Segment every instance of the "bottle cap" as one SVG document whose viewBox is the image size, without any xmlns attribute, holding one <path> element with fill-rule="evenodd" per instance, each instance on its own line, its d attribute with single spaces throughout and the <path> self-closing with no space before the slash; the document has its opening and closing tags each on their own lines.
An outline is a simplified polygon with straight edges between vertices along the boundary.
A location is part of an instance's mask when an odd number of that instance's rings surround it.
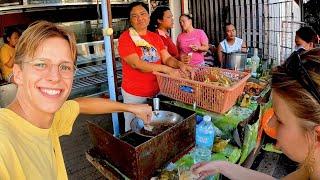
<svg viewBox="0 0 320 180">
<path fill-rule="evenodd" d="M 203 118 L 204 121 L 206 122 L 210 122 L 211 120 L 211 116 L 207 115 L 206 114 Z"/>
</svg>

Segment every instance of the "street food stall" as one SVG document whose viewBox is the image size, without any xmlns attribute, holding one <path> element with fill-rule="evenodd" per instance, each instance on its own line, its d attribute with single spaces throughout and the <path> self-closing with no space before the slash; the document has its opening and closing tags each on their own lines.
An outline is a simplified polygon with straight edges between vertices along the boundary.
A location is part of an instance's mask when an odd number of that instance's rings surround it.
<svg viewBox="0 0 320 180">
<path fill-rule="evenodd" d="M 222 37 L 222 24 L 218 19 L 222 15 L 224 20 L 230 19 L 239 30 L 239 34 L 248 42 L 248 46 L 258 48 L 261 59 L 261 64 L 258 75 L 251 77 L 250 68 L 244 69 L 242 73 L 235 68 L 231 70 L 216 68 L 201 67 L 195 70 L 196 74 L 195 79 L 189 76 L 171 77 L 160 73 L 156 74 L 160 88 L 160 102 L 158 110 L 167 111 L 167 115 L 178 114 L 181 118 L 155 134 L 141 131 L 130 131 L 120 135 L 118 118 L 117 114 L 113 114 L 113 131 L 108 131 L 102 124 L 98 124 L 88 121 L 88 126 L 94 147 L 86 152 L 86 158 L 94 166 L 108 179 L 149 179 L 154 177 L 161 179 L 178 179 L 182 168 L 188 169 L 194 163 L 193 154 L 195 143 L 195 127 L 202 119 L 203 115 L 210 115 L 215 128 L 216 135 L 211 160 L 224 160 L 250 168 L 261 150 L 264 136 L 262 122 L 263 116 L 269 109 L 271 105 L 270 98 L 270 73 L 272 66 L 278 65 L 288 52 L 292 50 L 292 44 L 284 44 L 284 40 L 291 36 L 294 31 L 291 25 L 295 23 L 292 19 L 288 20 L 287 14 L 293 14 L 292 6 L 290 12 L 274 12 L 277 4 L 281 10 L 291 1 L 275 2 L 270 0 L 266 5 L 259 0 L 259 4 L 251 3 L 246 8 L 244 4 L 232 4 L 236 1 L 231 1 L 230 8 L 225 8 L 221 0 L 210 9 L 205 5 L 213 5 L 211 1 L 197 2 L 199 1 L 179 1 L 179 7 L 172 7 L 180 11 L 173 14 L 177 17 L 183 12 L 194 14 L 196 26 L 204 28 L 209 36 L 210 40 L 218 42 Z M 94 88 L 88 95 L 95 95 L 108 92 L 111 99 L 117 99 L 116 94 L 118 83 L 113 81 L 117 78 L 121 79 L 121 64 L 111 56 L 117 56 L 117 52 L 111 52 L 113 47 L 111 35 L 113 30 L 108 28 L 112 23 L 109 8 L 110 4 L 104 4 L 111 1 L 102 2 L 102 20 L 104 41 L 78 42 L 78 66 L 80 70 L 76 74 L 73 86 L 74 97 L 84 95 L 82 91 L 97 84 L 98 90 Z M 127 27 L 126 20 L 120 19 L 124 24 L 116 33 Z M 91 24 L 87 22 L 80 22 L 82 30 L 82 25 L 91 28 Z M 176 37 L 178 29 L 173 29 L 172 37 Z M 279 17 L 272 20 L 273 13 L 278 13 Z M 256 13 L 253 18 L 249 17 L 250 12 Z M 170 6 L 178 1 L 169 0 Z M 72 26 L 72 23 L 61 23 L 66 26 Z M 251 57 L 252 51 L 248 52 L 247 57 Z M 99 19 L 95 26 L 101 26 Z M 178 27 L 178 21 L 175 17 L 176 26 Z M 154 105 L 151 98 L 149 105 Z M 127 6 L 130 1 L 124 1 Z M 201 15 L 203 9 L 206 15 Z M 230 16 L 224 16 L 229 12 Z M 268 146 L 269 149 L 277 151 Z"/>
<path fill-rule="evenodd" d="M 270 77 L 268 72 L 264 73 L 266 76 L 259 79 L 250 78 L 250 73 L 208 67 L 198 69 L 199 73 L 203 73 L 203 77 L 196 74 L 197 79 L 191 80 L 180 78 L 170 77 L 163 74 L 157 74 L 160 87 L 160 104 L 159 109 L 179 114 L 183 117 L 182 120 L 157 134 L 149 136 L 141 132 L 131 131 L 117 137 L 113 136 L 113 132 L 108 132 L 100 126 L 89 121 L 88 124 L 90 134 L 94 147 L 85 153 L 87 158 L 103 175 L 109 179 L 148 179 L 155 177 L 162 179 L 178 179 L 178 169 L 186 166 L 190 168 L 194 163 L 193 156 L 193 150 L 195 143 L 195 125 L 201 121 L 203 115 L 208 115 L 212 117 L 212 121 L 215 126 L 216 137 L 211 160 L 225 160 L 234 163 L 238 163 L 246 167 L 250 168 L 259 152 L 261 148 L 261 139 L 257 144 L 259 124 L 259 118 L 266 109 L 270 107 L 269 99 L 270 93 L 270 85 L 268 81 Z M 214 73 L 223 73 L 231 82 L 226 81 L 213 80 Z M 222 106 L 224 100 L 230 100 L 229 104 Z M 210 101 L 216 100 L 219 101 L 210 104 L 208 94 L 211 96 Z M 226 93 L 230 93 L 234 98 L 228 96 Z M 223 92 L 224 88 L 231 91 Z M 237 86 L 242 86 L 238 90 Z M 217 103 L 221 100 L 221 105 Z M 152 105 L 152 99 L 149 104 Z M 234 91 L 238 91 L 237 95 Z"/>
<path fill-rule="evenodd" d="M 253 53 L 253 48 L 249 48 L 249 52 L 244 59 L 248 62 L 244 64 L 243 72 L 236 71 L 240 69 L 235 66 L 232 70 L 203 67 L 195 69 L 195 79 L 189 76 L 171 77 L 160 73 L 156 73 L 160 91 L 160 109 L 166 111 L 179 114 L 184 118 L 157 134 L 150 137 L 140 132 L 132 131 L 116 136 L 106 130 L 98 124 L 88 122 L 89 130 L 94 147 L 86 152 L 86 157 L 107 179 L 179 179 L 183 179 L 181 175 L 181 169 L 188 170 L 194 162 L 195 127 L 202 119 L 203 115 L 210 115 L 215 128 L 216 135 L 212 152 L 211 160 L 222 160 L 239 164 L 250 169 L 262 148 L 266 151 L 278 152 L 272 144 L 264 145 L 263 142 L 265 134 L 263 130 L 267 131 L 268 136 L 274 137 L 274 131 L 265 127 L 267 121 L 272 117 L 270 95 L 270 73 L 273 66 L 279 65 L 289 51 L 293 48 L 292 44 L 282 44 L 289 41 L 281 41 L 293 36 L 295 25 L 292 19 L 288 20 L 289 10 L 293 15 L 294 7 L 284 12 L 276 12 L 279 18 L 271 22 L 270 17 L 274 15 L 274 7 L 284 8 L 288 6 L 289 2 L 277 2 L 240 4 L 231 4 L 230 9 L 224 9 L 222 1 L 213 5 L 209 2 L 200 3 L 193 1 L 188 1 L 187 5 L 182 2 L 182 12 L 191 12 L 196 20 L 195 24 L 205 29 L 214 41 L 221 40 L 223 32 L 222 23 L 218 22 L 221 10 L 223 14 L 231 13 L 231 17 L 224 17 L 224 21 L 231 20 L 236 26 L 242 36 L 247 42 L 249 47 L 257 47 L 256 54 L 261 60 L 256 64 L 257 72 L 252 76 L 249 60 Z M 212 19 L 205 18 L 210 15 L 215 18 L 212 26 Z M 208 11 L 207 5 L 215 7 Z M 248 13 L 258 13 L 251 17 Z M 208 16 L 202 16 L 203 10 Z M 153 105 L 151 99 L 149 105 Z"/>
</svg>

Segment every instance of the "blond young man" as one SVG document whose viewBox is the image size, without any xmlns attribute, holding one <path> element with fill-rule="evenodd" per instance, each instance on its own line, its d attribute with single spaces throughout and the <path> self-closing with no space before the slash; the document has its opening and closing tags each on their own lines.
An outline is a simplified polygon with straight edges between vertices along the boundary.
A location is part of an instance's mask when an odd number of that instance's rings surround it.
<svg viewBox="0 0 320 180">
<path fill-rule="evenodd" d="M 22 35 L 19 42 L 16 47 L 15 62 L 13 69 L 14 78 L 18 88 L 16 97 L 12 103 L 6 108 L 0 109 L 0 179 L 67 179 L 67 175 L 59 140 L 59 136 L 71 134 L 72 126 L 79 113 L 94 114 L 101 114 L 113 112 L 120 112 L 127 111 L 135 114 L 146 121 L 150 119 L 151 111 L 151 107 L 147 105 L 125 104 L 104 99 L 98 98 L 82 98 L 66 101 L 70 93 L 72 86 L 73 76 L 75 72 L 76 50 L 76 44 L 74 34 L 52 23 L 44 21 L 40 21 L 30 26 Z"/>
</svg>

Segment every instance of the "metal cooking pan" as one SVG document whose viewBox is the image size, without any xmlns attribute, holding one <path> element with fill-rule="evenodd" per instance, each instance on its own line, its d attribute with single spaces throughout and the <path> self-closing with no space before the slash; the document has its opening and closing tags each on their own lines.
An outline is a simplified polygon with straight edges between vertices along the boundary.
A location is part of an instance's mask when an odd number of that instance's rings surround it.
<svg viewBox="0 0 320 180">
<path fill-rule="evenodd" d="M 235 70 L 243 71 L 245 70 L 245 66 L 247 57 L 247 53 L 238 52 L 235 52 L 231 53 L 224 53 L 225 58 L 223 64 L 223 68 Z"/>
<path fill-rule="evenodd" d="M 137 117 L 132 120 L 130 125 L 132 130 L 133 131 L 142 136 L 149 137 L 153 137 L 161 133 L 167 129 L 171 127 L 177 123 L 183 120 L 182 116 L 176 113 L 168 111 L 153 111 L 152 117 L 150 122 L 149 127 L 152 126 L 152 128 L 144 128 L 144 124 L 142 120 L 138 118 Z"/>
</svg>

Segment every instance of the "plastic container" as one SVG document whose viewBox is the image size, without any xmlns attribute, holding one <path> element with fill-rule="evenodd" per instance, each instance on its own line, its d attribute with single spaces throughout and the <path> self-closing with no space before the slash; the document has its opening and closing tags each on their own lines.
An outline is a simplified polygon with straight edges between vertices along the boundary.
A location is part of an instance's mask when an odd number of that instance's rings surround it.
<svg viewBox="0 0 320 180">
<path fill-rule="evenodd" d="M 162 73 L 155 72 L 154 74 L 156 75 L 160 90 L 160 94 L 171 98 L 188 104 L 192 104 L 196 103 L 196 106 L 211 111 L 219 113 L 224 113 L 228 111 L 236 102 L 237 98 L 242 94 L 245 84 L 247 80 L 251 75 L 250 73 L 217 68 L 207 67 L 200 67 L 195 69 L 195 79 L 193 80 L 170 76 L 166 74 Z M 213 69 L 217 69 L 226 76 L 236 81 L 233 85 L 229 87 L 225 87 L 216 85 L 209 83 L 204 82 L 207 76 Z"/>
<path fill-rule="evenodd" d="M 196 125 L 196 147 L 194 153 L 194 162 L 196 163 L 200 162 L 209 161 L 211 160 L 211 154 L 214 140 L 215 136 L 214 128 L 211 121 L 211 117 L 207 115 L 206 114 L 203 118 L 203 120 L 200 124 Z"/>
</svg>

